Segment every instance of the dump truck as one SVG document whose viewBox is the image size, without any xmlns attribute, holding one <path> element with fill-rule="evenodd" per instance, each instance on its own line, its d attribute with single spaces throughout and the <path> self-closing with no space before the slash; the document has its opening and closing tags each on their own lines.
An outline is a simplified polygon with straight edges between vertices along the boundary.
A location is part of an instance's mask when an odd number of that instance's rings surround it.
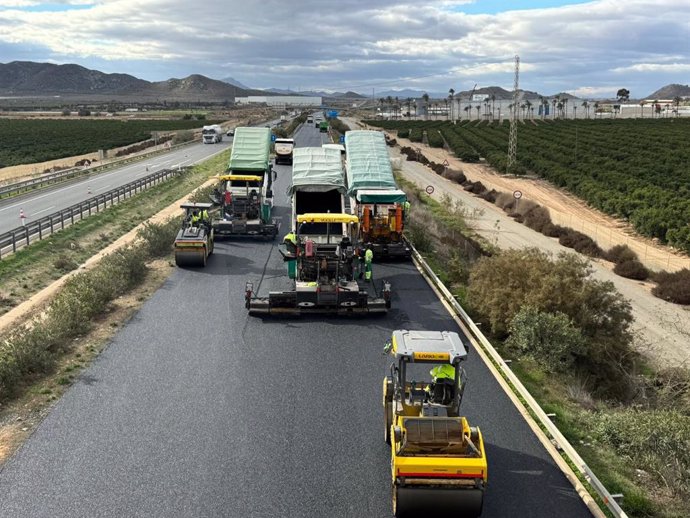
<svg viewBox="0 0 690 518">
<path fill-rule="evenodd" d="M 278 227 L 272 216 L 273 199 L 272 184 L 273 180 L 272 167 L 269 160 L 271 141 L 271 130 L 266 128 L 246 127 L 237 127 L 235 133 L 229 165 L 225 174 L 217 177 L 220 183 L 211 196 L 214 205 L 219 207 L 218 216 L 212 223 L 216 237 L 249 235 L 274 238 L 277 233 Z"/>
<path fill-rule="evenodd" d="M 461 416 L 460 408 L 467 377 L 461 364 L 467 359 L 468 350 L 457 332 L 396 330 L 383 350 L 394 357 L 389 374 L 383 381 L 383 402 L 385 422 L 384 437 L 391 448 L 392 500 L 394 516 L 428 516 L 433 508 L 433 515 L 447 516 L 477 517 L 482 513 L 484 491 L 487 483 L 487 462 L 482 433 L 478 427 L 471 427 L 466 417 Z M 430 368 L 431 381 L 423 380 L 423 371 L 416 364 Z"/>
<path fill-rule="evenodd" d="M 209 256 L 213 253 L 214 245 L 214 232 L 210 221 L 207 216 L 208 212 L 213 206 L 209 203 L 185 203 L 180 206 L 186 212 L 174 243 L 174 253 L 176 265 L 180 267 L 197 266 L 205 267 Z"/>
<path fill-rule="evenodd" d="M 296 232 L 297 215 L 308 213 L 343 213 L 345 209 L 345 199 L 346 189 L 342 161 L 340 155 L 336 150 L 318 147 L 294 148 L 293 155 L 292 179 L 288 191 L 292 203 L 291 230 Z M 325 233 L 324 226 L 308 226 L 303 229 L 303 234 L 308 234 L 313 231 L 316 240 Z"/>
<path fill-rule="evenodd" d="M 296 282 L 293 290 L 281 292 L 269 292 L 268 297 L 255 297 L 253 282 L 247 282 L 245 289 L 245 305 L 251 315 L 295 315 L 317 313 L 348 315 L 365 314 L 386 314 L 391 304 L 391 286 L 383 280 L 380 292 L 371 292 L 373 285 L 360 286 L 355 274 L 358 264 L 351 236 L 356 234 L 353 227 L 357 225 L 357 218 L 347 214 L 324 213 L 320 214 L 302 214 L 297 217 L 297 229 L 295 243 L 292 250 L 280 251 L 288 264 L 289 275 Z M 314 239 L 316 226 L 325 230 L 320 240 Z M 302 228 L 310 228 L 311 235 L 303 234 Z"/>
<path fill-rule="evenodd" d="M 223 138 L 224 131 L 220 125 L 208 125 L 202 127 L 202 140 L 204 144 L 212 144 L 222 142 Z"/>
<path fill-rule="evenodd" d="M 390 158 L 383 133 L 378 131 L 360 131 L 347 131 L 345 137 L 347 184 L 351 210 L 360 220 L 360 242 L 365 246 L 371 246 L 375 260 L 394 258 L 409 258 L 411 252 L 403 237 L 406 204 L 407 198 L 406 193 L 398 188 L 393 173 Z"/>
<path fill-rule="evenodd" d="M 292 165 L 293 159 L 294 139 L 290 138 L 277 138 L 274 143 L 275 155 L 275 164 L 288 164 Z"/>
<path fill-rule="evenodd" d="M 329 126 L 328 121 L 323 121 L 319 123 L 319 130 L 321 133 L 325 133 L 328 132 Z"/>
</svg>

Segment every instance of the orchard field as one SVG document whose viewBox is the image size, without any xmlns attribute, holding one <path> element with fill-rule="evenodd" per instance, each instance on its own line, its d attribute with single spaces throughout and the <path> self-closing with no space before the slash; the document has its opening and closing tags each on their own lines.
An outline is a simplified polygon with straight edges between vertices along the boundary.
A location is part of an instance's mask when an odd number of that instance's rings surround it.
<svg viewBox="0 0 690 518">
<path fill-rule="evenodd" d="M 690 119 L 620 119 L 616 120 L 578 120 L 521 122 L 518 129 L 517 166 L 513 172 L 520 174 L 535 174 L 573 193 L 594 207 L 612 215 L 626 219 L 643 235 L 655 238 L 690 252 Z M 398 131 L 398 136 L 438 147 L 446 145 L 462 160 L 476 163 L 481 157 L 500 172 L 506 172 L 509 123 L 482 123 L 466 121 L 455 125 L 439 121 L 366 121 L 370 125 Z"/>
<path fill-rule="evenodd" d="M 218 121 L 180 120 L 107 120 L 17 119 L 0 119 L 0 167 L 39 162 L 84 154 L 104 149 L 110 149 L 131 144 L 151 138 L 151 132 L 156 131 L 160 132 L 198 128 L 206 124 L 214 124 Z"/>
</svg>

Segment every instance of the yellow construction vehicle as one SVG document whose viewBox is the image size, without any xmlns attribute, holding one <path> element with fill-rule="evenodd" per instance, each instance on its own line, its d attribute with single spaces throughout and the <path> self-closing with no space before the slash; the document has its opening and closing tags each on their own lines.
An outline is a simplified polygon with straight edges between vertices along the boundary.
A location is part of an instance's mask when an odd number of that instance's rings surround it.
<svg viewBox="0 0 690 518">
<path fill-rule="evenodd" d="M 476 517 L 482 513 L 484 488 L 487 482 L 487 463 L 482 435 L 478 427 L 470 427 L 466 418 L 460 415 L 460 407 L 467 377 L 461 363 L 467 358 L 467 350 L 458 334 L 449 332 L 395 330 L 384 350 L 395 357 L 390 374 L 383 380 L 383 402 L 385 417 L 385 439 L 391 446 L 392 491 L 393 509 L 395 517 L 412 516 L 429 516 L 432 509 L 434 515 L 449 516 Z M 431 367 L 431 382 L 423 381 L 426 368 Z"/>
<path fill-rule="evenodd" d="M 213 205 L 209 203 L 188 203 L 180 205 L 185 211 L 185 216 L 174 243 L 175 264 L 180 267 L 191 266 L 206 266 L 208 256 L 213 253 L 214 243 L 214 235 L 208 211 Z"/>
</svg>

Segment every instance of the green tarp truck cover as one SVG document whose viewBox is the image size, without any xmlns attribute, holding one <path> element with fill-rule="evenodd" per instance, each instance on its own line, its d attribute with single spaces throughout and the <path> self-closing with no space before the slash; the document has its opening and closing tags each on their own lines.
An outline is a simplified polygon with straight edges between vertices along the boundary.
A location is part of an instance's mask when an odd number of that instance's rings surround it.
<svg viewBox="0 0 690 518">
<path fill-rule="evenodd" d="M 264 171 L 268 168 L 271 142 L 271 132 L 269 128 L 242 127 L 237 127 L 235 131 L 229 165 L 229 169 L 233 171 Z"/>
<path fill-rule="evenodd" d="M 406 201 L 407 197 L 405 192 L 400 190 L 363 190 L 365 189 L 357 191 L 356 195 L 356 199 L 359 203 L 370 204 L 386 204 L 403 203 Z"/>
<path fill-rule="evenodd" d="M 340 152 L 336 149 L 317 147 L 306 147 L 302 148 L 295 148 L 293 152 L 292 183 L 288 190 L 288 195 L 292 196 L 296 191 L 311 192 L 324 192 L 336 189 L 344 194 L 346 190 Z"/>
<path fill-rule="evenodd" d="M 347 161 L 348 194 L 353 197 L 360 189 L 376 189 L 393 190 L 397 189 L 387 147 L 383 133 L 378 131 L 362 131 L 348 131 L 345 135 L 345 142 Z"/>
</svg>

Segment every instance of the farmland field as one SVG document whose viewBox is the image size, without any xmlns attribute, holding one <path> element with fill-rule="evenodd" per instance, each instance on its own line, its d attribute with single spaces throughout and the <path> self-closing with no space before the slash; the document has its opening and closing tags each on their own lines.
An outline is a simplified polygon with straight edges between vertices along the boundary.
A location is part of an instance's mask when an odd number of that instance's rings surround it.
<svg viewBox="0 0 690 518">
<path fill-rule="evenodd" d="M 520 124 L 517 153 L 518 164 L 515 170 L 518 174 L 533 173 L 578 196 L 592 206 L 609 214 L 626 219 L 642 234 L 690 252 L 690 147 L 687 142 L 690 135 L 690 119 L 639 120 L 621 119 L 617 120 L 563 120 Z M 366 121 L 371 125 L 391 130 L 407 130 L 421 141 L 421 131 L 430 146 L 441 147 L 445 143 L 462 160 L 475 163 L 481 157 L 500 172 L 506 171 L 509 124 L 490 124 L 465 121 L 456 125 L 438 121 Z"/>
<path fill-rule="evenodd" d="M 70 120 L 36 119 L 32 120 L 0 119 L 0 167 L 39 162 L 84 154 L 104 149 L 110 149 L 149 139 L 152 131 L 166 131 L 198 128 L 206 124 L 214 124 L 218 121 L 180 120 L 161 121 L 157 120 Z"/>
</svg>

